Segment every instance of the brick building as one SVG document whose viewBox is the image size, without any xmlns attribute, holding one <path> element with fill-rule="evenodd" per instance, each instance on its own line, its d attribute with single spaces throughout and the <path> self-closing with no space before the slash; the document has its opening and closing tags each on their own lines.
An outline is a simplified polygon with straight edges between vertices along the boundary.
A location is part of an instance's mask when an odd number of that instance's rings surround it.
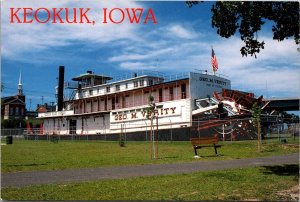
<svg viewBox="0 0 300 202">
<path fill-rule="evenodd" d="M 1 113 L 2 119 L 6 120 L 17 119 L 24 119 L 25 117 L 26 109 L 25 96 L 23 93 L 23 89 L 21 77 L 21 73 L 20 72 L 19 82 L 17 90 L 17 95 L 13 96 L 10 96 L 1 98 Z"/>
<path fill-rule="evenodd" d="M 25 111 L 26 107 L 25 100 L 25 96 L 23 95 L 15 95 L 17 96 L 13 96 L 5 97 L 1 98 L 1 115 L 4 120 L 11 119 L 24 119 L 25 117 Z"/>
</svg>

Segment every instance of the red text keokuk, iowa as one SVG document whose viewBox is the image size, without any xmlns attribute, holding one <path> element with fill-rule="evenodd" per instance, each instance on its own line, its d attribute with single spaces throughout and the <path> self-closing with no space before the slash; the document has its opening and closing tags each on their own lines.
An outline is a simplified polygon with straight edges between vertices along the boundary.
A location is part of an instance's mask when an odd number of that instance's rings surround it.
<svg viewBox="0 0 300 202">
<path fill-rule="evenodd" d="M 54 23 L 54 24 L 58 23 L 63 24 L 63 23 L 72 24 L 95 24 L 95 19 L 91 19 L 89 15 L 91 8 L 40 8 L 36 9 L 30 8 L 10 8 L 10 23 L 22 23 L 26 24 L 35 23 Z M 115 24 L 119 24 L 124 22 L 128 22 L 132 24 L 140 24 L 138 23 L 146 24 L 150 23 L 157 24 L 157 21 L 153 10 L 150 8 L 146 10 L 142 8 L 112 8 L 114 9 L 103 8 L 103 17 L 98 19 L 103 19 L 102 23 L 105 24 L 110 23 Z"/>
</svg>

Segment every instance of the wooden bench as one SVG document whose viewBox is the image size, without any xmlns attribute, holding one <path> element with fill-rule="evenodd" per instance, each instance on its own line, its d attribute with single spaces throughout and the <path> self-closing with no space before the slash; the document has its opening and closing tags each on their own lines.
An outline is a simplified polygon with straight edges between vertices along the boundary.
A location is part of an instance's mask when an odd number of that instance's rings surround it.
<svg viewBox="0 0 300 202">
<path fill-rule="evenodd" d="M 223 145 L 218 145 L 218 138 L 216 135 L 212 137 L 206 137 L 194 138 L 190 138 L 191 143 L 193 146 L 195 154 L 195 157 L 198 157 L 197 150 L 197 149 L 201 149 L 203 147 L 214 147 L 215 153 L 217 156 L 217 148 L 219 148 Z"/>
</svg>

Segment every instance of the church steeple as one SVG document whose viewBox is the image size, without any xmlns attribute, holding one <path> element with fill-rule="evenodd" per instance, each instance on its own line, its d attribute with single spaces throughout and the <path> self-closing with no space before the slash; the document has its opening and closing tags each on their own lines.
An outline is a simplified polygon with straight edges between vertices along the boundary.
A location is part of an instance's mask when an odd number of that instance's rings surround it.
<svg viewBox="0 0 300 202">
<path fill-rule="evenodd" d="M 19 78 L 18 89 L 18 95 L 23 95 L 23 90 L 22 79 L 21 70 L 20 72 Z"/>
</svg>

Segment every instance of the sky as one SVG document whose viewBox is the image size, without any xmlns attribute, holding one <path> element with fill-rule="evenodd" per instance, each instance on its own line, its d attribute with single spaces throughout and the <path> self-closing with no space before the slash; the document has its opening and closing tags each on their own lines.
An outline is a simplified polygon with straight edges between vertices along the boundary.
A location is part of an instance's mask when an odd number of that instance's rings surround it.
<svg viewBox="0 0 300 202">
<path fill-rule="evenodd" d="M 219 66 L 218 73 L 227 76 L 231 81 L 232 89 L 251 92 L 258 96 L 262 95 L 266 98 L 293 97 L 299 97 L 300 76 L 299 67 L 300 62 L 298 48 L 293 39 L 289 39 L 279 42 L 272 39 L 271 23 L 267 22 L 263 29 L 258 34 L 258 39 L 265 41 L 265 47 L 256 57 L 241 57 L 240 48 L 244 45 L 237 34 L 228 39 L 220 37 L 211 25 L 211 7 L 214 2 L 205 2 L 191 8 L 187 7 L 184 1 L 173 1 L 155 2 L 118 0 L 114 1 L 104 0 L 100 1 L 49 0 L 42 1 L 30 0 L 1 0 L 1 81 L 4 86 L 2 97 L 16 94 L 20 71 L 22 74 L 22 82 L 28 110 L 34 110 L 39 103 L 55 101 L 55 86 L 57 85 L 58 69 L 60 65 L 65 66 L 65 81 L 69 81 L 73 78 L 89 70 L 99 74 L 113 76 L 144 69 L 163 72 L 168 75 L 184 72 L 203 70 L 212 71 L 210 60 L 212 45 L 215 52 Z M 35 22 L 30 24 L 16 23 L 10 23 L 10 8 L 23 8 L 28 6 L 34 10 L 41 8 L 92 8 L 89 12 L 89 18 L 95 20 L 95 24 L 59 24 L 47 23 L 43 24 Z M 144 8 L 143 21 L 149 9 L 153 9 L 157 24 L 150 20 L 145 24 L 130 24 L 125 16 L 125 22 L 118 24 L 109 23 L 103 24 L 103 7 L 109 11 L 115 8 Z M 112 18 L 119 19 L 119 15 L 115 12 Z M 42 12 L 39 18 L 46 19 Z"/>
</svg>

